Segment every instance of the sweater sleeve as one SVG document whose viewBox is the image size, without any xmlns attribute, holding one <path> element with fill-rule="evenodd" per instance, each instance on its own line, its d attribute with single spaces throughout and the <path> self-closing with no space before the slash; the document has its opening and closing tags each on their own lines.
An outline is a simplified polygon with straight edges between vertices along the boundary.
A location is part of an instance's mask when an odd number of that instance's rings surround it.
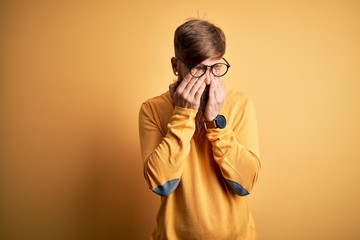
<svg viewBox="0 0 360 240">
<path fill-rule="evenodd" d="M 144 175 L 150 189 L 157 194 L 161 196 L 168 196 L 175 190 L 179 183 L 183 170 L 185 161 L 190 151 L 190 142 L 195 130 L 195 117 L 198 111 L 194 110 L 175 107 L 173 114 L 167 126 L 168 129 L 166 135 L 164 136 L 161 130 L 161 125 L 157 121 L 150 104 L 144 103 L 141 107 L 139 115 L 139 129 L 141 150 L 144 169 Z"/>
<path fill-rule="evenodd" d="M 242 109 L 238 111 L 239 120 L 233 123 L 233 126 L 228 126 L 223 129 L 207 129 L 207 136 L 212 145 L 213 153 L 215 161 L 218 163 L 224 178 L 237 195 L 244 196 L 249 194 L 257 180 L 261 165 L 259 160 L 258 131 L 255 111 L 252 100 L 248 99 Z"/>
</svg>

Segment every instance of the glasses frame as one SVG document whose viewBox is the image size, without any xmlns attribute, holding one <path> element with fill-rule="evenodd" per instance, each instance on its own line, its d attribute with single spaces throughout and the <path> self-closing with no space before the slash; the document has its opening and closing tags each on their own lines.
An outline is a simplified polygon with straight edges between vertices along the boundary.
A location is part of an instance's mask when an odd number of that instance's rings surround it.
<svg viewBox="0 0 360 240">
<path fill-rule="evenodd" d="M 177 59 L 181 61 L 188 69 L 189 67 L 190 73 L 193 77 L 198 78 L 202 77 L 207 71 L 209 67 L 211 69 L 211 73 L 216 77 L 221 77 L 225 75 L 228 71 L 230 67 L 230 65 L 226 59 L 225 58 L 221 58 L 227 63 L 216 63 L 212 65 L 206 65 L 201 63 L 199 64 L 194 65 L 194 66 L 186 64 L 184 61 L 177 57 Z M 213 69 L 214 66 L 219 64 L 224 65 L 227 67 L 227 68 L 224 74 L 220 75 L 218 75 L 214 74 Z M 204 66 L 204 70 L 206 67 L 206 69 L 203 74 L 202 74 L 199 76 L 194 76 L 191 71 L 194 67 L 199 66 L 197 65 L 201 65 Z"/>
</svg>

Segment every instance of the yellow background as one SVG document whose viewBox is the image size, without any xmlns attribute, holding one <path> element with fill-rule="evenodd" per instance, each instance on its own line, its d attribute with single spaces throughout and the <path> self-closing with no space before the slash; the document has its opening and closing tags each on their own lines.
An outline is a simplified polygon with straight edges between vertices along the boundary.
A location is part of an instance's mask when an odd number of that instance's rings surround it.
<svg viewBox="0 0 360 240">
<path fill-rule="evenodd" d="M 155 1 L 3 1 L 0 6 L 0 240 L 33 239 L 69 240 L 108 239 L 146 239 L 154 225 L 159 199 L 148 189 L 142 174 L 137 125 L 138 110 L 142 101 L 166 91 L 173 78 L 169 60 L 173 55 L 173 32 L 186 18 L 199 16 L 218 24 L 225 31 L 228 41 L 228 50 L 225 56 L 232 66 L 225 79 L 227 87 L 243 91 L 255 100 L 259 123 L 263 168 L 257 185 L 249 198 L 260 238 L 268 240 L 339 239 L 360 239 L 360 191 L 360 1 L 243 1 Z"/>
</svg>

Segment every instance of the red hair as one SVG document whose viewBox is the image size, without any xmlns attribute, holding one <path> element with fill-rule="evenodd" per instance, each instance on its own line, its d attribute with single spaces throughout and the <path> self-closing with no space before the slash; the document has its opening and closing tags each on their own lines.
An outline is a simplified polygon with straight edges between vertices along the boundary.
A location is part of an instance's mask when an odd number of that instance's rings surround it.
<svg viewBox="0 0 360 240">
<path fill-rule="evenodd" d="M 190 19 L 178 27 L 175 32 L 174 39 L 175 56 L 183 60 L 187 64 L 191 66 L 198 64 L 208 58 L 213 57 L 217 57 L 221 58 L 225 54 L 226 46 L 226 38 L 224 32 L 220 28 L 209 22 L 204 20 L 196 19 Z"/>
</svg>

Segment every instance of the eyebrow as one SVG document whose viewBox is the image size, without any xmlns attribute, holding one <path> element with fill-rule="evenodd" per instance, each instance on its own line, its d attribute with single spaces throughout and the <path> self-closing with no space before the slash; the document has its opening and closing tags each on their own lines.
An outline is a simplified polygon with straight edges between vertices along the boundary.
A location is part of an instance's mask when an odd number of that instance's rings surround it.
<svg viewBox="0 0 360 240">
<path fill-rule="evenodd" d="M 202 63 L 197 64 L 191 67 L 194 67 L 198 65 L 203 65 L 207 67 L 211 67 L 217 64 L 225 64 L 229 66 L 230 68 L 230 65 L 224 57 L 223 57 L 220 59 L 225 61 L 225 63 L 223 62 L 218 62 L 211 65 L 207 65 Z M 190 67 L 189 65 L 188 67 Z"/>
</svg>

